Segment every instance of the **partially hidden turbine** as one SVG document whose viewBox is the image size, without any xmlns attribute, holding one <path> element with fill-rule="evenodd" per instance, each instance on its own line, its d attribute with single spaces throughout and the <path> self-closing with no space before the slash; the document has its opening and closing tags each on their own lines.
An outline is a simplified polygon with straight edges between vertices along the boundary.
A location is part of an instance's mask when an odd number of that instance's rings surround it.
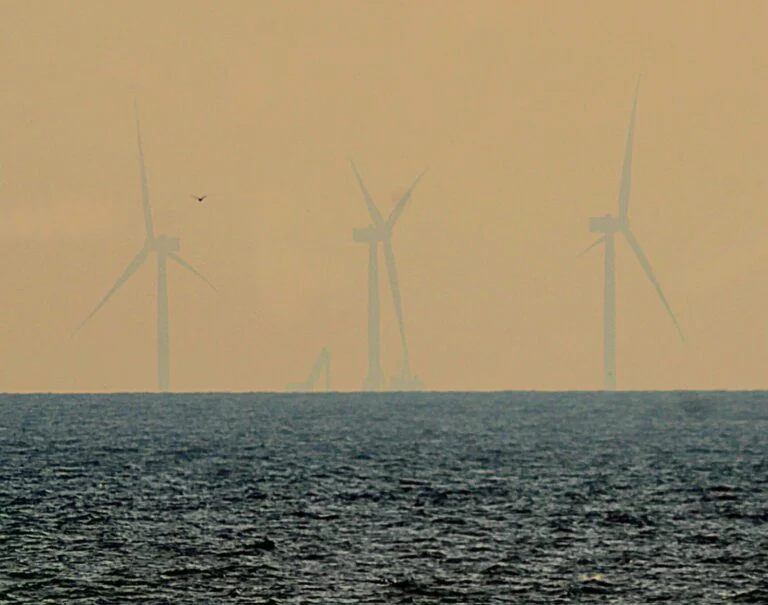
<svg viewBox="0 0 768 605">
<path fill-rule="evenodd" d="M 152 253 L 156 254 L 157 260 L 157 366 L 158 390 L 165 391 L 169 390 L 170 376 L 169 330 L 168 309 L 167 263 L 170 259 L 193 273 L 215 290 L 214 286 L 196 269 L 177 254 L 180 247 L 179 238 L 162 235 L 155 235 L 153 224 L 138 113 L 139 108 L 135 107 L 135 113 L 144 217 L 145 221 L 146 237 L 143 247 L 111 288 L 89 315 L 81 323 L 75 331 L 79 331 L 138 270 Z"/>
<path fill-rule="evenodd" d="M 655 289 L 665 309 L 675 325 L 680 336 L 684 340 L 683 333 L 645 254 L 630 228 L 628 212 L 631 185 L 632 151 L 639 82 L 638 77 L 625 153 L 618 199 L 618 216 L 607 214 L 603 216 L 590 218 L 590 231 L 603 234 L 578 256 L 584 254 L 600 244 L 605 244 L 604 285 L 604 372 L 603 382 L 605 390 L 614 390 L 616 386 L 616 309 L 615 286 L 615 234 L 623 235 Z"/>
<path fill-rule="evenodd" d="M 314 391 L 322 375 L 324 375 L 324 381 L 325 391 L 331 391 L 331 362 L 330 355 L 327 348 L 323 347 L 312 368 L 310 373 L 304 382 L 292 382 L 287 385 L 288 392 L 301 392 Z"/>
</svg>

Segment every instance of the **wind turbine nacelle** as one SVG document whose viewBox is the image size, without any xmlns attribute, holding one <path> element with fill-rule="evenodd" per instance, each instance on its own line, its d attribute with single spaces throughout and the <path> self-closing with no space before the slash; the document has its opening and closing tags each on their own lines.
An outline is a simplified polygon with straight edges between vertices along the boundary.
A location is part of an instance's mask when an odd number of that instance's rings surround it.
<svg viewBox="0 0 768 605">
<path fill-rule="evenodd" d="M 356 242 L 364 242 L 369 243 L 373 241 L 380 239 L 379 235 L 377 231 L 374 227 L 370 226 L 365 228 L 357 228 L 353 229 L 353 240 Z"/>
<path fill-rule="evenodd" d="M 613 233 L 621 230 L 620 222 L 617 217 L 609 215 L 598 217 L 591 217 L 589 221 L 590 232 L 607 233 Z"/>
<path fill-rule="evenodd" d="M 180 248 L 180 238 L 176 237 L 160 236 L 156 239 L 156 247 L 157 251 L 166 253 L 177 252 Z"/>
</svg>

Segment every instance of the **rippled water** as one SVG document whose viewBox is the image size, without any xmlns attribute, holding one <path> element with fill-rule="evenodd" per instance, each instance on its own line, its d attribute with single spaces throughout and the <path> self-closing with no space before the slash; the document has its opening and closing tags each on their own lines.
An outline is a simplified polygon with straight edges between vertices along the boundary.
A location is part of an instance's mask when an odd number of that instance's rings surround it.
<svg viewBox="0 0 768 605">
<path fill-rule="evenodd" d="M 761 393 L 672 394 L 423 394 L 391 395 L 224 395 L 2 396 L 0 404 L 0 602 L 140 603 L 586 603 L 768 603 L 768 397 Z"/>
</svg>

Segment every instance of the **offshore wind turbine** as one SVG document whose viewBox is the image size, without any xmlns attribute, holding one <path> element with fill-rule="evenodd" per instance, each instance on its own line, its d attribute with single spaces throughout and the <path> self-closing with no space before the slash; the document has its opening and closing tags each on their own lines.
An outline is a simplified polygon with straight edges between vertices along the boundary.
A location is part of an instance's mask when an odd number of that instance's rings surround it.
<svg viewBox="0 0 768 605">
<path fill-rule="evenodd" d="M 378 264 L 378 245 L 382 243 L 390 287 L 401 338 L 402 352 L 402 374 L 398 380 L 403 384 L 414 384 L 415 380 L 410 371 L 410 361 L 397 270 L 391 240 L 393 229 L 418 183 L 427 171 L 427 168 L 419 175 L 401 197 L 385 220 L 368 191 L 354 163 L 350 159 L 350 163 L 365 200 L 372 224 L 364 228 L 353 229 L 353 241 L 368 244 L 369 251 L 368 300 L 368 368 L 364 386 L 365 391 L 377 391 L 385 388 L 385 381 L 381 366 L 380 315 Z"/>
<path fill-rule="evenodd" d="M 314 391 L 316 386 L 323 374 L 324 380 L 325 391 L 331 391 L 331 364 L 330 355 L 326 347 L 323 347 L 312 368 L 308 377 L 302 382 L 292 382 L 287 385 L 288 392 L 299 392 Z"/>
<path fill-rule="evenodd" d="M 603 234 L 579 255 L 584 254 L 600 244 L 605 244 L 604 279 L 604 360 L 603 383 L 605 390 L 616 390 L 616 308 L 615 285 L 615 238 L 617 234 L 623 235 L 655 289 L 663 305 L 684 342 L 683 333 L 646 256 L 631 229 L 629 223 L 628 207 L 630 196 L 633 142 L 639 83 L 638 77 L 632 110 L 618 197 L 618 216 L 607 214 L 600 217 L 591 217 L 589 223 L 590 231 Z"/>
<path fill-rule="evenodd" d="M 168 260 L 174 261 L 200 278 L 215 290 L 210 281 L 177 254 L 180 247 L 179 238 L 162 235 L 155 235 L 153 223 L 138 114 L 138 107 L 135 105 L 135 116 L 137 135 L 139 166 L 146 235 L 143 247 L 103 298 L 77 328 L 77 333 L 138 270 L 152 253 L 156 254 L 157 264 L 157 367 L 158 387 L 159 391 L 167 391 L 170 383 L 170 367 L 167 268 Z"/>
</svg>

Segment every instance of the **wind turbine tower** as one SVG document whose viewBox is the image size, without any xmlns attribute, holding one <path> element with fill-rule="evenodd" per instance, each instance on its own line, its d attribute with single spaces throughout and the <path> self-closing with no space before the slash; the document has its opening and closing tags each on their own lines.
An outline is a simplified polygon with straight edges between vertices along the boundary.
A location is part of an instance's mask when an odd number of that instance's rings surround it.
<svg viewBox="0 0 768 605">
<path fill-rule="evenodd" d="M 386 267 L 401 338 L 402 352 L 402 372 L 400 378 L 404 383 L 415 382 L 410 370 L 410 361 L 396 265 L 391 241 L 393 229 L 411 196 L 414 189 L 426 172 L 426 168 L 400 198 L 385 221 L 364 184 L 362 179 L 354 163 L 350 162 L 357 181 L 365 200 L 372 223 L 367 227 L 353 229 L 353 241 L 368 244 L 368 368 L 364 386 L 364 391 L 377 391 L 385 389 L 385 380 L 381 365 L 380 312 L 379 278 L 378 273 L 378 247 L 380 243 L 383 247 Z"/>
<path fill-rule="evenodd" d="M 605 390 L 616 390 L 616 306 L 615 283 L 615 239 L 617 234 L 624 237 L 640 263 L 646 275 L 653 285 L 665 309 L 675 325 L 680 336 L 684 340 L 682 331 L 645 254 L 630 228 L 628 210 L 630 195 L 633 140 L 639 83 L 638 78 L 627 139 L 618 200 L 618 212 L 616 216 L 609 214 L 603 216 L 590 218 L 589 224 L 591 232 L 603 234 L 597 240 L 581 253 L 582 255 L 600 244 L 605 244 L 604 279 L 604 360 L 603 382 Z"/>
<path fill-rule="evenodd" d="M 157 368 L 158 390 L 167 391 L 170 385 L 169 316 L 167 273 L 168 260 L 174 261 L 200 278 L 215 290 L 214 286 L 199 272 L 177 254 L 180 247 L 179 238 L 162 235 L 155 235 L 151 210 L 147 178 L 145 167 L 137 107 L 135 107 L 135 113 L 144 217 L 146 234 L 144 245 L 112 287 L 88 316 L 81 323 L 75 331 L 79 331 L 138 270 L 152 253 L 156 254 L 157 264 Z"/>
</svg>

